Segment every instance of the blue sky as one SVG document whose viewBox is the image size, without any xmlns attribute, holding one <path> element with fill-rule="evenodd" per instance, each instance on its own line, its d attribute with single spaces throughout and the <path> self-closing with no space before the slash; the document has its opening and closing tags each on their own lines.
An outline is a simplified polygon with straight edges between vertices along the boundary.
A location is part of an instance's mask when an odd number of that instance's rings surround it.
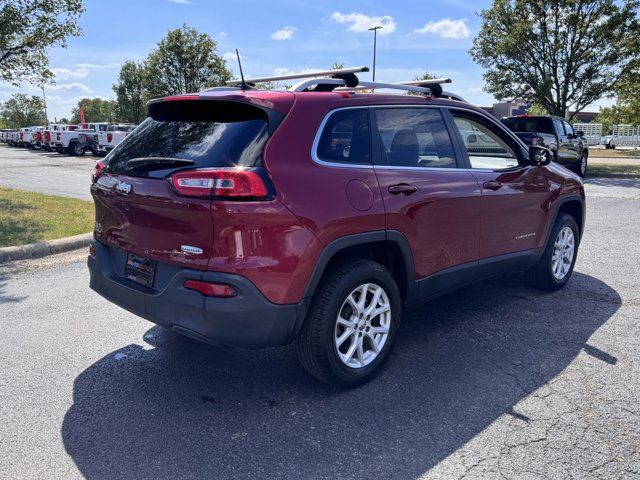
<svg viewBox="0 0 640 480">
<path fill-rule="evenodd" d="M 365 29 L 373 22 L 384 26 L 378 37 L 377 80 L 392 82 L 409 80 L 427 70 L 438 75 L 451 77 L 454 82 L 449 89 L 475 104 L 490 105 L 495 100 L 483 90 L 482 69 L 474 63 L 468 53 L 473 38 L 481 27 L 476 12 L 490 5 L 490 1 L 447 0 L 343 1 L 280 0 L 229 2 L 197 0 L 109 1 L 89 0 L 81 20 L 84 36 L 70 39 L 68 49 L 55 49 L 50 52 L 50 63 L 56 74 L 56 85 L 46 88 L 49 118 L 66 116 L 81 97 L 113 98 L 111 87 L 117 76 L 120 64 L 127 59 L 142 60 L 168 31 L 186 24 L 217 39 L 219 52 L 229 58 L 235 48 L 240 48 L 246 77 L 327 68 L 337 61 L 349 66 L 372 65 L 372 34 Z M 17 91 L 39 94 L 39 90 L 25 85 L 19 89 L 0 84 L 0 103 Z M 228 65 L 235 73 L 237 64 L 233 59 Z"/>
</svg>

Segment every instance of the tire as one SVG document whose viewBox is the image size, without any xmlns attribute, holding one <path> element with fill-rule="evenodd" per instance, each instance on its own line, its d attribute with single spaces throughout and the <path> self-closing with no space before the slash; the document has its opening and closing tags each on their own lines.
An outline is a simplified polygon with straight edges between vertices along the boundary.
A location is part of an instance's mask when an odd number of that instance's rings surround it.
<svg viewBox="0 0 640 480">
<path fill-rule="evenodd" d="M 81 144 L 76 142 L 69 147 L 69 153 L 70 155 L 79 156 L 83 156 L 85 152 L 85 151 Z"/>
<path fill-rule="evenodd" d="M 343 388 L 353 387 L 367 382 L 380 372 L 391 352 L 399 324 L 401 311 L 401 299 L 398 287 L 391 273 L 380 264 L 367 260 L 353 259 L 345 262 L 322 282 L 312 301 L 299 337 L 296 341 L 298 356 L 304 368 L 312 375 L 322 381 Z M 381 308 L 388 307 L 387 311 L 371 318 L 357 314 L 357 310 L 348 301 L 350 297 L 358 304 L 364 288 L 366 291 L 364 308 L 370 307 L 377 294 L 379 298 L 375 305 Z M 338 315 L 348 319 L 338 323 Z M 377 354 L 374 349 L 374 341 L 379 350 Z M 371 336 L 373 329 L 381 330 Z M 338 338 L 342 338 L 342 343 L 338 346 Z M 361 341 L 362 351 L 357 347 Z"/>
<path fill-rule="evenodd" d="M 99 151 L 97 149 L 93 148 L 91 148 L 91 152 L 93 156 L 97 157 L 101 156 Z"/>
<path fill-rule="evenodd" d="M 573 171 L 581 177 L 583 177 L 586 175 L 588 168 L 588 155 L 585 153 L 583 153 L 580 160 L 572 169 Z"/>
<path fill-rule="evenodd" d="M 580 239 L 580 235 L 578 227 L 575 220 L 571 215 L 561 212 L 558 216 L 552 230 L 542 256 L 537 264 L 525 272 L 528 282 L 533 286 L 542 290 L 551 291 L 555 291 L 564 287 L 569 280 L 573 272 L 577 256 Z M 570 262 L 568 264 L 566 257 L 561 255 L 561 259 L 562 271 L 555 270 L 554 254 L 556 254 L 557 246 L 560 245 L 561 253 L 568 252 L 568 248 L 563 246 L 562 233 L 567 234 L 570 229 L 573 241 Z"/>
</svg>

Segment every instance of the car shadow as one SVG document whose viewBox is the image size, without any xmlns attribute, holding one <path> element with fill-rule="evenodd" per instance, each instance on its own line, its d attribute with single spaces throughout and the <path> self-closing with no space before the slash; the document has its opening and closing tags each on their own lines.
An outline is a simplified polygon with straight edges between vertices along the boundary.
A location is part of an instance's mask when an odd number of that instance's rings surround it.
<svg viewBox="0 0 640 480">
<path fill-rule="evenodd" d="M 113 352 L 84 370 L 75 380 L 72 407 L 67 411 L 61 430 L 65 447 L 86 479 L 142 478 L 414 478 L 432 468 L 504 414 L 526 423 L 530 419 L 516 409 L 518 402 L 556 377 L 581 351 L 613 366 L 616 358 L 588 344 L 589 337 L 617 311 L 622 301 L 614 289 L 592 276 L 576 273 L 565 289 L 552 294 L 539 292 L 526 287 L 520 274 L 507 275 L 457 291 L 405 314 L 395 351 L 382 375 L 362 387 L 348 391 L 337 390 L 313 380 L 299 367 L 293 347 L 256 351 L 213 348 L 153 327 L 145 335 L 146 347 L 133 344 Z"/>
</svg>

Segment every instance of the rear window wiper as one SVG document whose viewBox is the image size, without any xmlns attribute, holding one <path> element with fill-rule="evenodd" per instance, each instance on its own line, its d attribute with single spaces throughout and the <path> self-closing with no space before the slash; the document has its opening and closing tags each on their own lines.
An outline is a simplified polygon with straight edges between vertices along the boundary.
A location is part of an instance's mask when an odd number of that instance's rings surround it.
<svg viewBox="0 0 640 480">
<path fill-rule="evenodd" d="M 141 157 L 127 160 L 126 165 L 136 166 L 156 163 L 169 164 L 192 165 L 196 163 L 192 160 L 179 158 L 165 157 Z"/>
<path fill-rule="evenodd" d="M 174 167 L 179 167 L 195 165 L 193 160 L 179 158 L 165 157 L 143 157 L 139 158 L 134 158 L 125 162 L 125 169 L 128 169 L 132 171 L 143 170 L 149 171 L 156 170 L 161 170 Z"/>
</svg>

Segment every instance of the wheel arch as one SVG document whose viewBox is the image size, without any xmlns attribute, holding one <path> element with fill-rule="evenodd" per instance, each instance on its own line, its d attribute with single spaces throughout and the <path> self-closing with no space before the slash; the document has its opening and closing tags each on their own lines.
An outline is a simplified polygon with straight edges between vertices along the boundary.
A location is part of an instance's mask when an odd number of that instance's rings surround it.
<svg viewBox="0 0 640 480">
<path fill-rule="evenodd" d="M 321 253 L 305 290 L 304 298 L 310 301 L 321 282 L 344 258 L 363 258 L 375 261 L 385 266 L 392 274 L 397 283 L 404 301 L 411 302 L 415 299 L 416 291 L 415 287 L 413 258 L 409 244 L 405 236 L 397 231 L 376 231 L 350 235 L 336 239 L 325 247 Z"/>
</svg>

